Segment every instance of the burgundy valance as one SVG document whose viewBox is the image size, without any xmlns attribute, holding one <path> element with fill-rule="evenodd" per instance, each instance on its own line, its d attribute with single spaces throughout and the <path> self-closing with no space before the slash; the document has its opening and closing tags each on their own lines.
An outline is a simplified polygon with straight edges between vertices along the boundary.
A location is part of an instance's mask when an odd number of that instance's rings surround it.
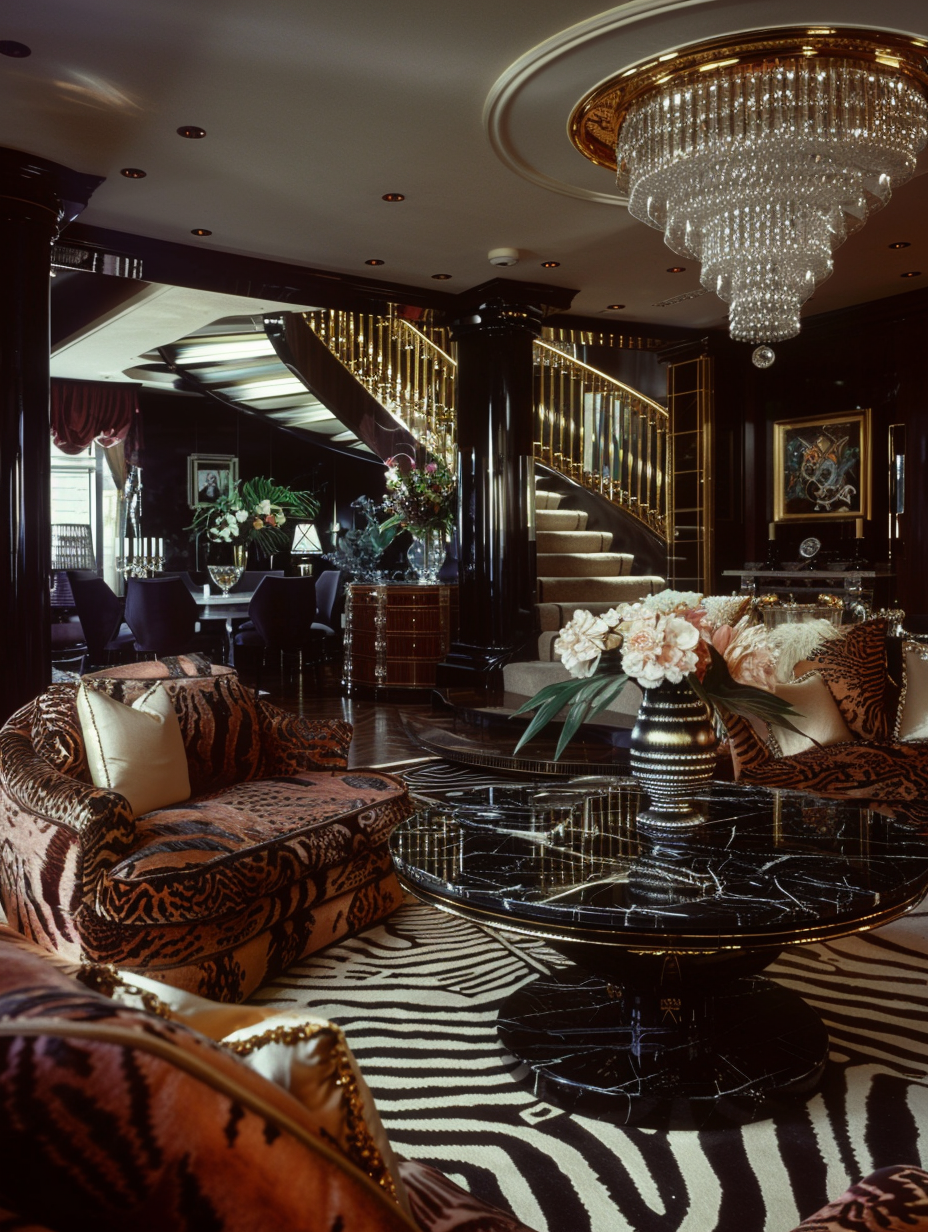
<svg viewBox="0 0 928 1232">
<path fill-rule="evenodd" d="M 126 441 L 126 458 L 134 463 L 139 443 L 138 386 L 134 384 L 58 379 L 51 379 L 51 427 L 54 444 L 65 454 L 79 454 L 93 442 L 109 448 L 119 441 Z"/>
</svg>

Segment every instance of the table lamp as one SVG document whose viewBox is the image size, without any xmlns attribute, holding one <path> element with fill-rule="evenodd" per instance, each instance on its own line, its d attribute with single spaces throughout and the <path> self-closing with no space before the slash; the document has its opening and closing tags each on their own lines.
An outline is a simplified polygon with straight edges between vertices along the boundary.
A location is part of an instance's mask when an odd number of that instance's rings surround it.
<svg viewBox="0 0 928 1232">
<path fill-rule="evenodd" d="M 314 524 L 310 522 L 301 522 L 296 524 L 291 549 L 291 554 L 294 558 L 299 557 L 310 558 L 321 555 L 323 551 L 319 536 Z M 305 559 L 298 562 L 301 575 L 305 576 L 312 573 L 312 559 Z"/>
</svg>

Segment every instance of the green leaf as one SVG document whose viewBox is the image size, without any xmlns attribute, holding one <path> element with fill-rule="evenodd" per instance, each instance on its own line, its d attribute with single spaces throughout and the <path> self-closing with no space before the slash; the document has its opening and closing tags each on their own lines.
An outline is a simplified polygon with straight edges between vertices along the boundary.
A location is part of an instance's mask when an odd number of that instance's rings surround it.
<svg viewBox="0 0 928 1232">
<path fill-rule="evenodd" d="M 622 673 L 559 682 L 546 686 L 514 712 L 513 717 L 535 709 L 536 714 L 514 749 L 516 753 L 536 735 L 569 703 L 570 707 L 555 753 L 555 759 L 559 758 L 564 748 L 582 723 L 605 708 L 627 683 L 628 677 Z"/>
</svg>

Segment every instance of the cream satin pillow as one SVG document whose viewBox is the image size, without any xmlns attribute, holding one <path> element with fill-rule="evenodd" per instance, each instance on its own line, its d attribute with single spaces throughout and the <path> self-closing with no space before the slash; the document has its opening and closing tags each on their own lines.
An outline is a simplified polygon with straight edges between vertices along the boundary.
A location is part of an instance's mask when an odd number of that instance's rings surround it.
<svg viewBox="0 0 928 1232">
<path fill-rule="evenodd" d="M 114 973 L 111 968 L 97 968 L 80 978 L 94 987 L 93 974 L 100 972 L 98 989 L 120 1004 L 146 1010 L 185 1024 L 235 1053 L 245 1064 L 299 1100 L 321 1139 L 340 1148 L 356 1166 L 367 1173 L 409 1213 L 409 1200 L 400 1175 L 399 1165 L 368 1087 L 338 1025 L 303 1011 L 217 1003 L 129 971 Z"/>
<path fill-rule="evenodd" d="M 854 740 L 827 686 L 819 673 L 812 672 L 798 680 L 784 684 L 777 684 L 775 691 L 777 697 L 789 703 L 800 717 L 791 717 L 792 724 L 805 734 L 801 736 L 785 727 L 770 724 L 770 743 L 775 757 L 792 756 L 812 748 L 815 744 L 830 745 Z"/>
<path fill-rule="evenodd" d="M 81 683 L 77 697 L 77 706 L 93 785 L 115 791 L 126 797 L 135 816 L 188 799 L 191 793 L 186 754 L 178 720 L 169 695 L 159 682 L 128 706 Z"/>
<path fill-rule="evenodd" d="M 928 653 L 928 649 L 916 643 L 905 643 L 904 649 L 905 680 L 906 684 L 902 706 L 898 721 L 897 739 L 901 741 L 910 741 L 928 739 L 928 660 L 924 656 Z"/>
</svg>

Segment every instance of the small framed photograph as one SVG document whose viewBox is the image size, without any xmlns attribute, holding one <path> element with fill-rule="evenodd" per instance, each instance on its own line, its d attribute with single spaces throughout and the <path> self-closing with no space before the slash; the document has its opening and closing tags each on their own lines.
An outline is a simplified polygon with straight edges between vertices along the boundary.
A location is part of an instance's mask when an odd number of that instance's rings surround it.
<svg viewBox="0 0 928 1232">
<path fill-rule="evenodd" d="M 205 455 L 196 454 L 188 456 L 188 504 L 192 509 L 216 503 L 221 497 L 227 497 L 238 480 L 238 458 L 230 455 Z"/>
<path fill-rule="evenodd" d="M 871 486 L 870 410 L 864 409 L 834 415 L 779 421 L 774 424 L 774 522 L 804 521 L 809 522 L 870 517 Z"/>
</svg>

